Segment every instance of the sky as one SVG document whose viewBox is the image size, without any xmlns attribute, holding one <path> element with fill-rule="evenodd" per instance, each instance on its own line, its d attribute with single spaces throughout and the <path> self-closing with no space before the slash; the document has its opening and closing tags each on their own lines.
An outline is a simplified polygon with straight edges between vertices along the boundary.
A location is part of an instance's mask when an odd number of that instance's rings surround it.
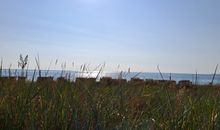
<svg viewBox="0 0 220 130">
<path fill-rule="evenodd" d="M 61 64 L 66 62 L 67 66 L 66 69 L 72 70 L 77 69 L 83 64 L 91 65 L 91 69 L 100 64 L 106 63 L 105 71 L 126 70 L 131 67 L 131 71 L 150 72 L 157 72 L 157 65 L 160 65 L 161 71 L 166 72 L 194 73 L 196 70 L 201 73 L 213 73 L 216 64 L 220 64 L 220 0 L 36 0 L 0 0 L 0 58 L 3 59 L 3 65 L 6 69 L 12 64 L 12 68 L 17 68 L 17 63 L 20 54 L 25 55 L 29 54 L 29 68 L 36 69 L 35 57 L 39 56 L 41 69 L 47 69 L 51 65 L 51 69 L 61 69 Z M 58 64 L 54 65 L 57 58 Z"/>
</svg>

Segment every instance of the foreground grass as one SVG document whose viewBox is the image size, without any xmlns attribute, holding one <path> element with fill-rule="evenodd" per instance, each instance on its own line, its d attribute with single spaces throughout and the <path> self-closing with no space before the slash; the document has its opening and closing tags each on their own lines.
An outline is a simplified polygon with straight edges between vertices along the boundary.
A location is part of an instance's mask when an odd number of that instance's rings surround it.
<svg viewBox="0 0 220 130">
<path fill-rule="evenodd" d="M 220 129 L 220 99 L 219 90 L 210 86 L 200 86 L 190 89 L 169 89 L 166 85 L 160 84 L 121 84 L 108 86 L 102 85 L 98 85 L 94 83 L 79 82 L 74 84 L 68 81 L 58 82 L 49 81 L 45 82 L 26 82 L 22 81 L 18 82 L 2 81 L 0 83 L 0 129 L 76 129 L 138 129 L 203 129 L 207 130 L 212 129 Z"/>
</svg>

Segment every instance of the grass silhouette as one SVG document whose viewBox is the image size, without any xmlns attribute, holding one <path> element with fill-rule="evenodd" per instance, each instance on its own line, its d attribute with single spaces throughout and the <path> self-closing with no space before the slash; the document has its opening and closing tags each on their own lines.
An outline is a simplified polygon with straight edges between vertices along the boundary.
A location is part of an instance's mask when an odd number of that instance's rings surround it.
<svg viewBox="0 0 220 130">
<path fill-rule="evenodd" d="M 105 65 L 105 64 L 95 68 L 98 70 L 97 76 L 93 78 L 87 77 L 77 77 L 75 81 L 70 80 L 70 76 L 63 76 L 63 73 L 57 80 L 52 77 L 42 77 L 40 74 L 36 81 L 36 69 L 31 80 L 28 80 L 24 77 L 8 76 L 10 77 L 0 77 L 0 129 L 73 129 L 138 129 L 220 129 L 220 86 L 216 85 L 201 85 L 193 84 L 189 81 L 183 80 L 177 86 L 175 81 L 169 80 L 145 80 L 134 77 L 129 81 L 123 79 L 123 73 L 122 71 L 116 80 L 109 77 L 102 77 L 99 82 L 97 80 Z M 39 58 L 36 58 L 39 73 L 41 74 Z M 86 64 L 81 67 L 81 72 L 87 72 Z M 0 72 L 3 72 L 2 66 L 3 60 L 1 61 Z M 65 68 L 63 67 L 62 74 Z M 45 72 L 48 73 L 49 69 Z"/>
</svg>

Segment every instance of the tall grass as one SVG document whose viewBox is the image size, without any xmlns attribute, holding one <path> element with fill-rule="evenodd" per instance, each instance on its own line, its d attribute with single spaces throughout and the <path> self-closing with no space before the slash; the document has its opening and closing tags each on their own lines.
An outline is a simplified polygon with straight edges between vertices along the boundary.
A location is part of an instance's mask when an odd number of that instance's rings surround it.
<svg viewBox="0 0 220 130">
<path fill-rule="evenodd" d="M 91 83 L 86 80 L 76 83 L 68 81 L 62 82 L 50 80 L 46 80 L 41 82 L 28 81 L 24 82 L 18 82 L 14 83 L 9 80 L 5 81 L 0 80 L 0 129 L 138 129 L 136 130 L 143 129 L 220 129 L 220 118 L 219 114 L 220 110 L 220 103 L 219 88 L 207 86 L 198 86 L 188 89 L 170 89 L 164 84 L 135 84 L 118 82 L 118 84 L 107 86 L 103 86 L 97 83 Z"/>
<path fill-rule="evenodd" d="M 145 129 L 163 129 L 167 130 L 174 129 L 205 129 L 220 129 L 220 86 L 207 85 L 201 86 L 196 85 L 185 88 L 170 87 L 170 83 L 164 79 L 158 65 L 158 70 L 162 78 L 162 82 L 148 81 L 137 79 L 138 74 L 133 77 L 131 81 L 127 82 L 124 78 L 130 73 L 130 67 L 127 73 L 121 71 L 117 79 L 106 78 L 97 82 L 98 78 L 103 71 L 105 64 L 95 67 L 93 71 L 99 70 L 96 78 L 89 78 L 91 73 L 86 64 L 82 65 L 80 69 L 81 74 L 88 73 L 89 76 L 85 78 L 77 78 L 75 82 L 71 81 L 70 75 L 66 74 L 66 80 L 63 75 L 65 73 L 66 63 L 61 64 L 62 71 L 59 79 L 53 81 L 51 77 L 41 77 L 40 63 L 39 58 L 35 58 L 40 77 L 35 82 L 36 74 L 36 68 L 31 81 L 21 80 L 16 81 L 12 78 L 1 77 L 3 69 L 2 68 L 3 60 L 1 60 L 0 69 L 0 129 L 59 129 L 67 130 L 72 129 L 78 130 L 79 129 L 130 129 L 134 130 Z M 51 62 L 45 75 L 47 76 L 52 63 Z M 26 64 L 23 67 L 23 72 L 27 62 L 21 62 Z M 57 64 L 58 60 L 56 60 L 55 65 Z"/>
</svg>

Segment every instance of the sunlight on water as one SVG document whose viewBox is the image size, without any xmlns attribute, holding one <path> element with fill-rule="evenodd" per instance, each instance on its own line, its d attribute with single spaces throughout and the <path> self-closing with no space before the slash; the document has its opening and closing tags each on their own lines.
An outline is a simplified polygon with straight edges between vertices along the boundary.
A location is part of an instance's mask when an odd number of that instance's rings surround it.
<svg viewBox="0 0 220 130">
<path fill-rule="evenodd" d="M 106 75 L 103 73 L 98 72 L 100 71 L 90 71 L 88 72 L 77 72 L 75 73 L 76 77 L 78 77 L 91 78 L 102 77 Z"/>
</svg>

